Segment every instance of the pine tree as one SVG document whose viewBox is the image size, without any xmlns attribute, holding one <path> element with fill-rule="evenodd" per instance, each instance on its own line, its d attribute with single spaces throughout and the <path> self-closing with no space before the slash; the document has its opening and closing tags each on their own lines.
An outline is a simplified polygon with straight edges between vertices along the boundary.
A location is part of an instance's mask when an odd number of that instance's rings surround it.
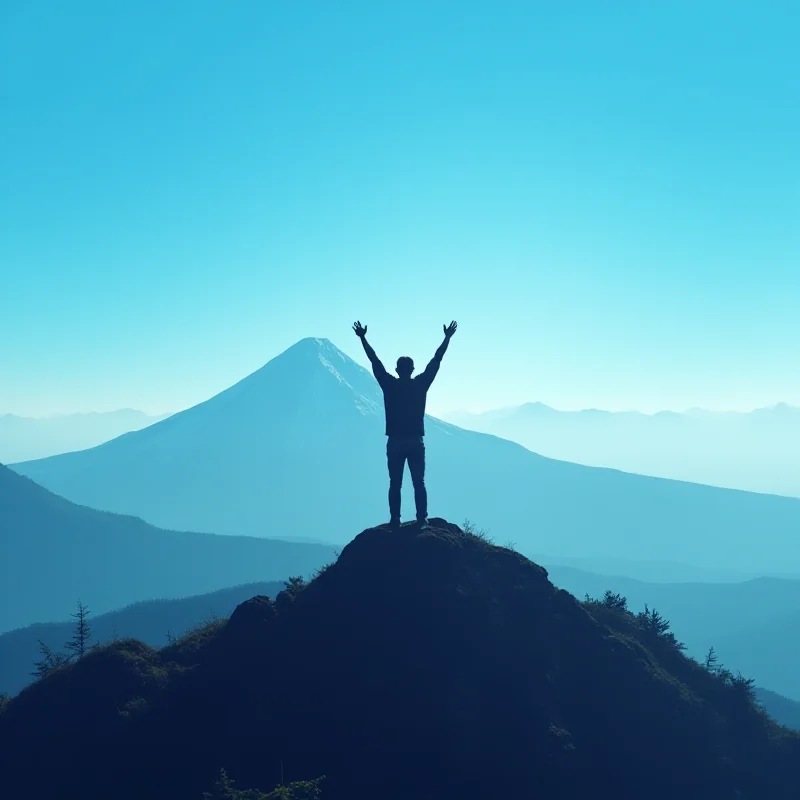
<svg viewBox="0 0 800 800">
<path fill-rule="evenodd" d="M 38 679 L 44 678 L 56 669 L 67 664 L 72 660 L 72 656 L 59 652 L 55 652 L 39 639 L 40 652 L 43 657 L 38 661 L 34 662 L 35 670 L 32 675 Z"/>
<path fill-rule="evenodd" d="M 717 655 L 713 646 L 711 646 L 706 656 L 704 665 L 708 672 L 716 673 L 718 669 L 718 659 Z"/>
<path fill-rule="evenodd" d="M 621 611 L 627 611 L 627 598 L 618 593 L 615 593 L 610 590 L 606 590 L 603 597 L 602 602 L 603 605 L 608 608 L 612 608 Z"/>
<path fill-rule="evenodd" d="M 91 610 L 78 599 L 77 610 L 71 617 L 75 620 L 75 626 L 73 636 L 66 644 L 65 646 L 70 655 L 79 659 L 83 658 L 89 648 L 89 642 L 91 638 L 91 629 L 88 619 Z"/>
</svg>

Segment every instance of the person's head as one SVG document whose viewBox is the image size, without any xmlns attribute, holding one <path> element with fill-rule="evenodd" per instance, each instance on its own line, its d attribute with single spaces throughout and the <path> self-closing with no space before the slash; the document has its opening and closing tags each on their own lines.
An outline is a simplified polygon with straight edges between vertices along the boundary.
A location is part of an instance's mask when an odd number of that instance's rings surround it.
<svg viewBox="0 0 800 800">
<path fill-rule="evenodd" d="M 409 356 L 403 356 L 398 359 L 396 366 L 396 371 L 400 378 L 410 378 L 410 377 L 414 370 L 414 362 Z"/>
</svg>

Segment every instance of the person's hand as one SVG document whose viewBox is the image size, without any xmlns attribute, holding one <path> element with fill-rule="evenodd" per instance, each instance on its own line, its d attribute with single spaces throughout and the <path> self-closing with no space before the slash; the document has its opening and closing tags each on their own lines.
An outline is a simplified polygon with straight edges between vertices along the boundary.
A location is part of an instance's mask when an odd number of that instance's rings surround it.
<svg viewBox="0 0 800 800">
<path fill-rule="evenodd" d="M 358 337 L 363 339 L 366 335 L 367 331 L 367 326 L 362 326 L 359 320 L 353 324 L 353 329 L 355 333 Z"/>
<path fill-rule="evenodd" d="M 457 321 L 451 321 L 450 325 L 443 325 L 444 334 L 447 339 L 451 338 L 455 333 L 457 329 Z"/>
</svg>

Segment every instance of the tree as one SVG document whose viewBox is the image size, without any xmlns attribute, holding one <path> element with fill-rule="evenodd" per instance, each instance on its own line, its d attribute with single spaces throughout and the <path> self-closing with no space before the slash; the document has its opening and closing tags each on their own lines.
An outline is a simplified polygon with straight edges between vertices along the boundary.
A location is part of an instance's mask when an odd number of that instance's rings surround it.
<svg viewBox="0 0 800 800">
<path fill-rule="evenodd" d="M 603 597 L 602 602 L 603 605 L 608 608 L 612 608 L 621 611 L 627 611 L 627 598 L 626 598 L 620 594 L 612 592 L 611 590 L 606 590 Z"/>
<path fill-rule="evenodd" d="M 644 611 L 637 613 L 637 619 L 643 628 L 654 633 L 659 636 L 664 636 L 669 632 L 670 624 L 659 612 L 654 609 L 650 609 L 645 603 Z"/>
<path fill-rule="evenodd" d="M 78 600 L 77 611 L 70 616 L 75 620 L 74 636 L 64 645 L 71 656 L 79 659 L 83 658 L 89 648 L 89 642 L 91 638 L 91 629 L 88 619 L 91 612 L 88 607 Z"/>
<path fill-rule="evenodd" d="M 55 670 L 67 664 L 72 660 L 72 656 L 64 653 L 54 651 L 39 639 L 40 652 L 43 657 L 38 661 L 34 662 L 35 670 L 32 675 L 38 679 L 45 677 Z"/>
<path fill-rule="evenodd" d="M 749 704 L 753 703 L 756 697 L 755 686 L 755 682 L 753 678 L 747 678 L 738 672 L 730 681 L 730 686 L 738 696 Z"/>
<path fill-rule="evenodd" d="M 704 665 L 707 671 L 714 673 L 716 673 L 718 669 L 718 659 L 717 655 L 713 646 L 711 646 L 705 658 Z"/>
<path fill-rule="evenodd" d="M 670 623 L 656 609 L 650 609 L 646 603 L 643 611 L 636 614 L 636 619 L 642 629 L 672 644 L 677 650 L 681 651 L 685 650 L 685 645 L 677 640 L 673 633 L 670 630 Z"/>
</svg>

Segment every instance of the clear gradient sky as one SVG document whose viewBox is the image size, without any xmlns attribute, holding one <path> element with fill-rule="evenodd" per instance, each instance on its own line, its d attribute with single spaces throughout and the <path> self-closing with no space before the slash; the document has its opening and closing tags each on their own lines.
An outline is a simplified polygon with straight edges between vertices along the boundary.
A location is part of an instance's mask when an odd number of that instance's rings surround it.
<svg viewBox="0 0 800 800">
<path fill-rule="evenodd" d="M 431 410 L 481 409 L 537 399 L 560 408 L 750 408 L 783 400 L 800 405 L 800 4 L 774 1 L 568 2 L 217 2 L 9 0 L 0 7 L 0 411 L 36 414 L 133 407 L 152 412 L 180 409 L 214 395 L 304 336 L 324 336 L 365 364 L 350 323 L 368 322 L 371 342 L 388 363 L 403 353 L 423 362 L 439 344 L 442 323 L 456 317 L 461 325 L 430 399 Z"/>
</svg>

